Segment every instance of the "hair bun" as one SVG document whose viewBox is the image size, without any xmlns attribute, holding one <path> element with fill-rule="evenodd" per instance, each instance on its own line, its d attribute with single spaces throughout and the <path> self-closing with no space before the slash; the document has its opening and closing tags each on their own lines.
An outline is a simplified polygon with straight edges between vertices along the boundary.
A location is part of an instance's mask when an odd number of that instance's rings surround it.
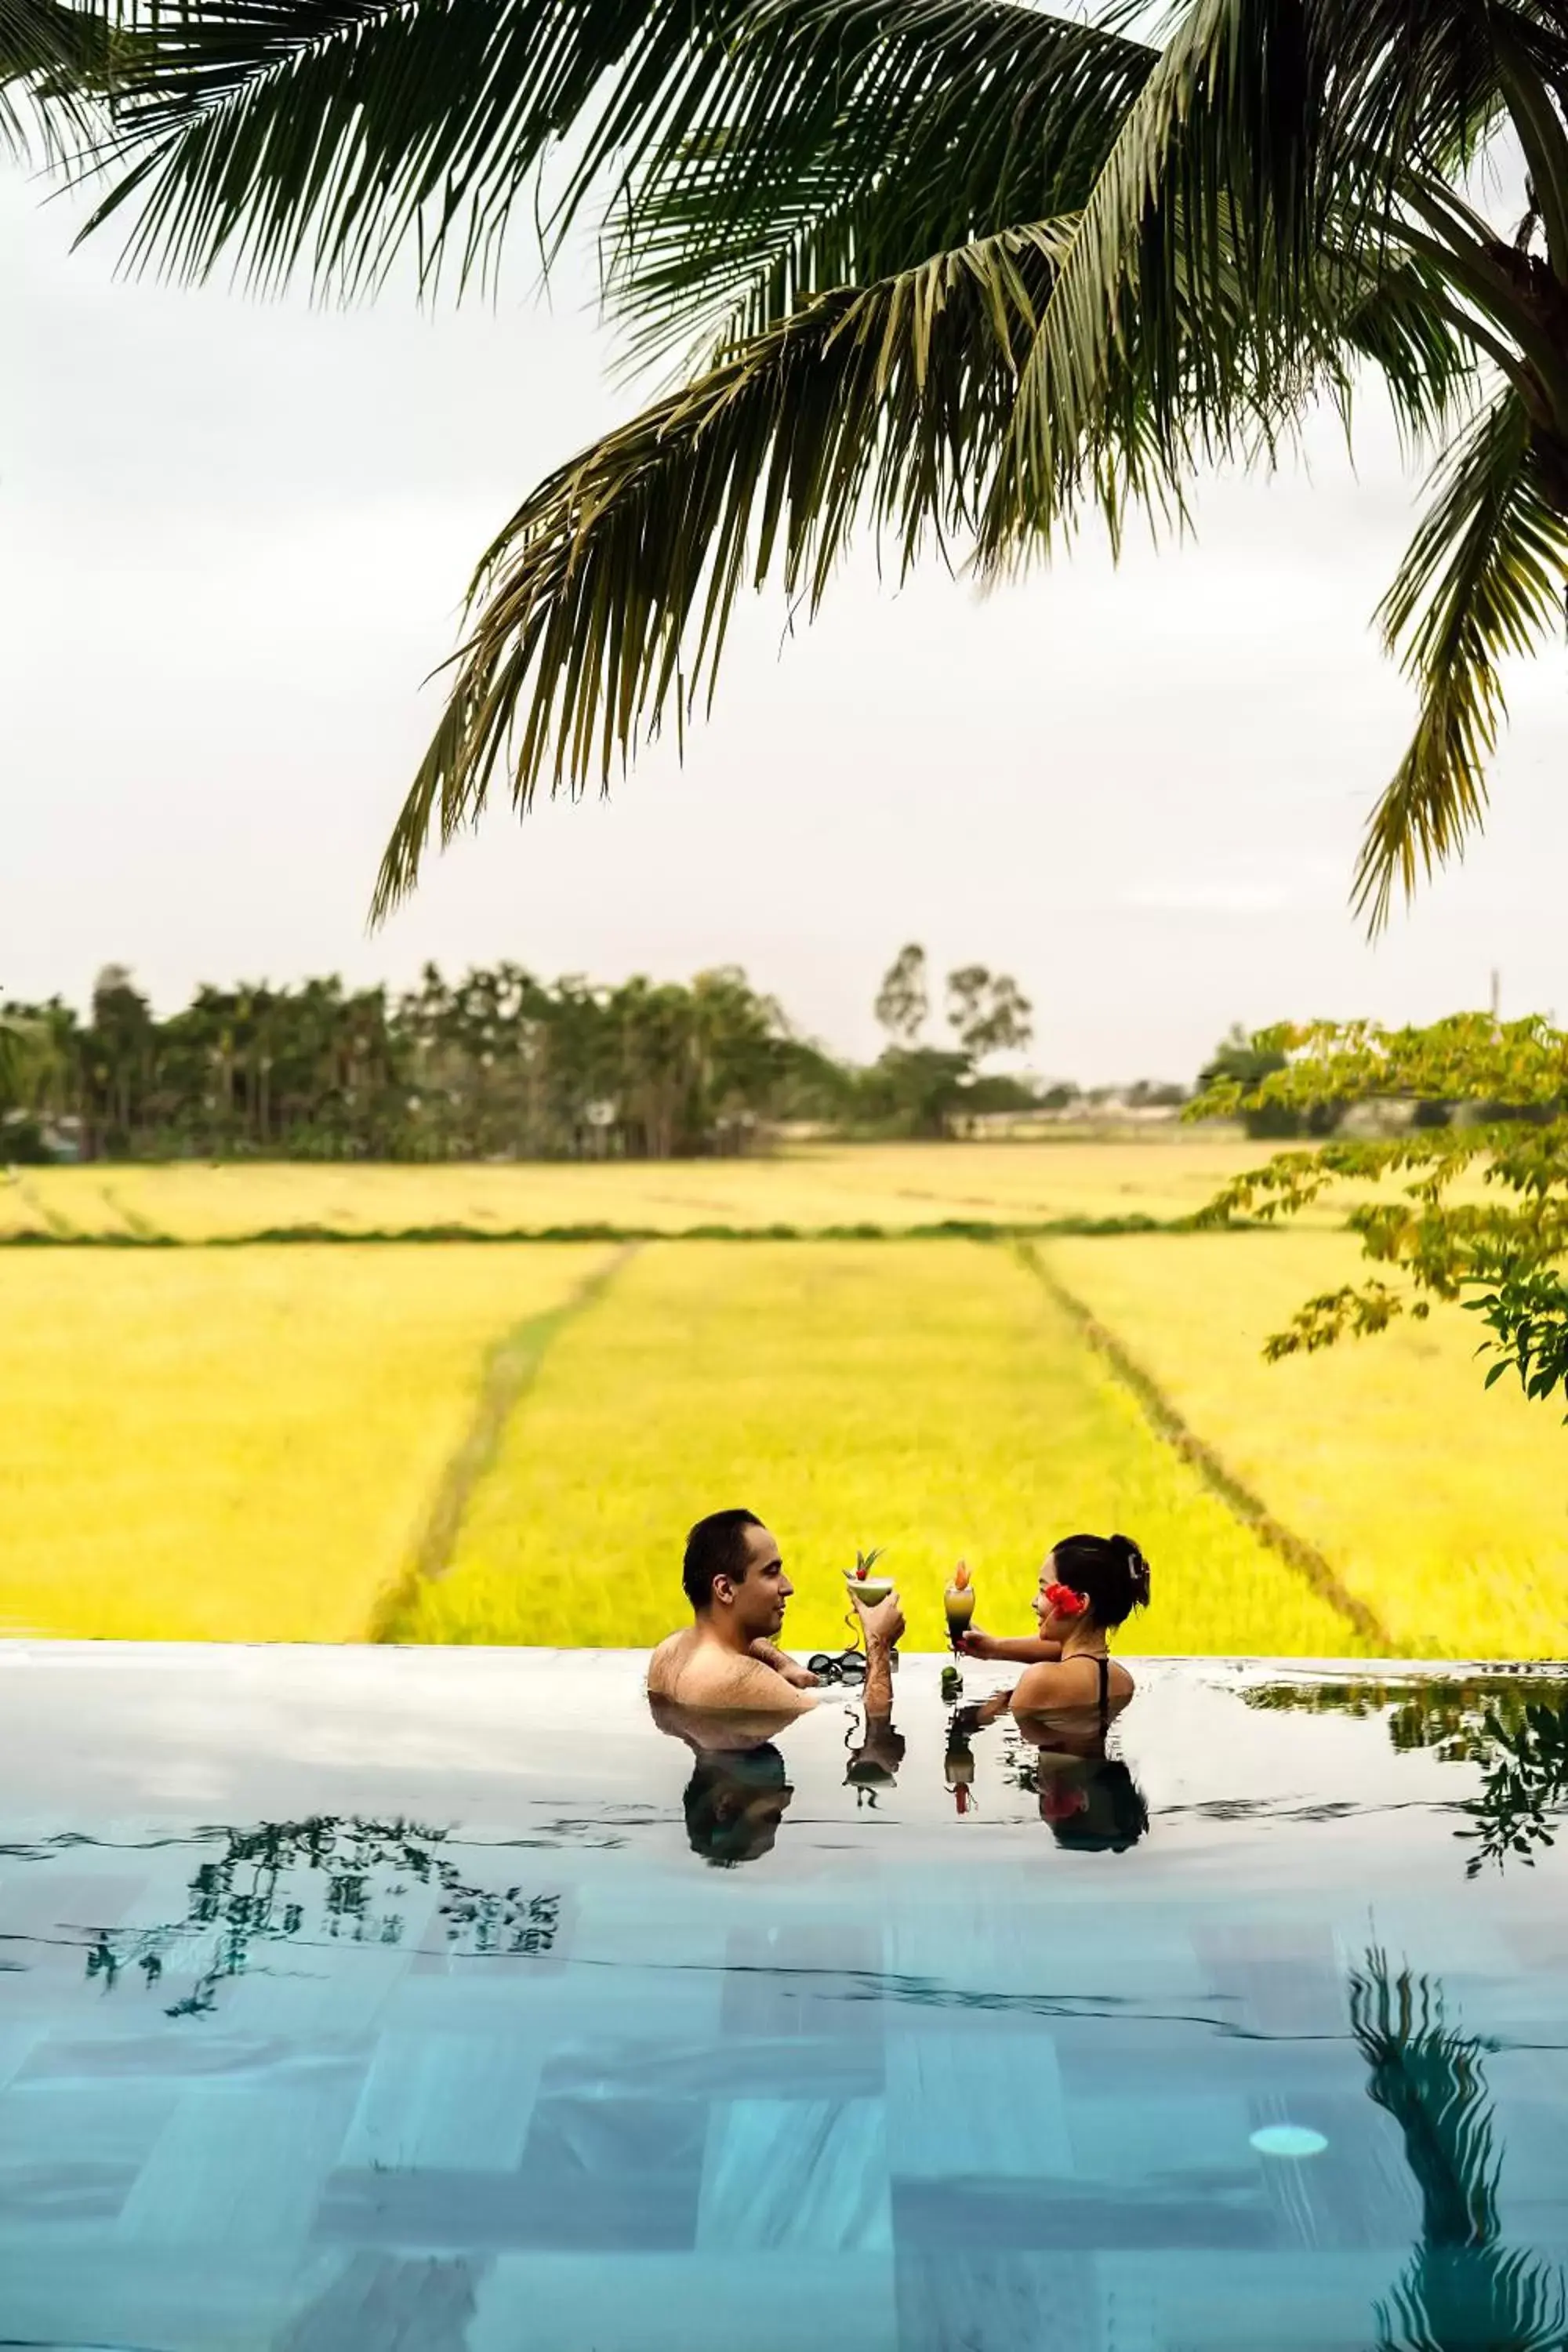
<svg viewBox="0 0 1568 2352">
<path fill-rule="evenodd" d="M 1110 1538 L 1110 1542 L 1119 1551 L 1127 1569 L 1133 1607 L 1147 1606 L 1150 1598 L 1151 1574 L 1149 1565 L 1137 1544 L 1122 1534 L 1117 1533 Z"/>
</svg>

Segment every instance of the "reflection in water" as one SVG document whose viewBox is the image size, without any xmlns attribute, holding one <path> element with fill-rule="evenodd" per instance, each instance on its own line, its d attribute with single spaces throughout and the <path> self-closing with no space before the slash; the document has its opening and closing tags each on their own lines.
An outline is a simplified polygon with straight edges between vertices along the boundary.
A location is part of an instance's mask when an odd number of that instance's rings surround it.
<svg viewBox="0 0 1568 2352">
<path fill-rule="evenodd" d="M 853 1716 L 844 1741 L 849 1755 L 844 1781 L 856 1789 L 858 1809 L 864 1805 L 875 1810 L 880 1790 L 894 1784 L 905 1754 L 906 1741 L 894 1726 L 890 1716 L 868 1712 L 863 1718 Z"/>
<path fill-rule="evenodd" d="M 331 1940 L 400 1945 L 405 1931 L 405 1899 L 414 1886 L 436 1889 L 443 1948 L 452 1955 L 538 1957 L 552 1949 L 560 1921 L 560 1895 L 471 1885 L 450 1856 L 437 1852 L 447 1832 L 400 1820 L 384 1823 L 356 1817 L 320 1816 L 222 1830 L 224 1852 L 198 1867 L 191 1883 L 184 1918 L 147 1928 L 101 1931 L 87 1957 L 87 1975 L 110 1992 L 125 1971 L 136 1970 L 148 1989 L 160 1984 L 168 1964 L 201 1952 L 191 1990 L 165 2009 L 171 2019 L 214 2011 L 220 1985 L 252 1969 L 256 1948 Z"/>
<path fill-rule="evenodd" d="M 1351 2024 L 1371 2071 L 1370 2095 L 1397 2123 L 1422 2203 L 1421 2241 L 1389 2301 L 1377 2306 L 1378 2352 L 1562 2352 L 1568 2328 L 1568 2299 L 1561 2275 L 1526 2248 L 1502 2246 L 1497 2196 L 1501 2157 L 1495 2145 L 1490 2100 L 1479 2068 L 1488 2045 L 1444 2023 L 1441 1987 L 1407 1970 L 1391 1976 L 1385 1956 L 1374 1951 L 1351 1979 Z"/>
<path fill-rule="evenodd" d="M 1070 1714 L 1018 1717 L 1008 1742 L 1008 1761 L 1018 1786 L 1034 1789 L 1040 1815 L 1058 1846 L 1078 1852 L 1125 1853 L 1148 1833 L 1151 1821 L 1146 1800 L 1124 1760 L 1108 1752 L 1109 1726 L 1095 1711 L 1075 1711 Z"/>
<path fill-rule="evenodd" d="M 695 1761 L 681 1801 L 691 1852 L 714 1867 L 727 1868 L 762 1857 L 773 1849 L 781 1822 L 794 1794 L 783 1754 L 773 1740 L 784 1725 L 776 1714 L 696 1708 L 656 1694 L 648 1694 L 649 1715 L 661 1732 L 689 1748 Z"/>
<path fill-rule="evenodd" d="M 763 1742 L 747 1750 L 698 1751 L 692 1773 L 682 1798 L 690 1849 L 710 1865 L 726 1868 L 760 1858 L 773 1849 L 781 1822 L 794 1794 L 782 1752 L 771 1742 Z"/>
<path fill-rule="evenodd" d="M 1364 1717 L 1388 1709 L 1388 1729 L 1395 1749 L 1427 1749 L 1441 1759 L 1479 1766 L 1481 1792 L 1463 1805 L 1476 1825 L 1456 1833 L 1476 1846 L 1465 1868 L 1475 1878 L 1489 1862 L 1500 1868 L 1510 1860 L 1529 1864 L 1555 1843 L 1561 1812 L 1568 1806 L 1568 1682 L 1560 1675 L 1522 1675 L 1503 1680 L 1384 1685 L 1376 1682 L 1268 1685 L 1241 1694 L 1248 1706 L 1273 1711 L 1344 1713 Z"/>
</svg>

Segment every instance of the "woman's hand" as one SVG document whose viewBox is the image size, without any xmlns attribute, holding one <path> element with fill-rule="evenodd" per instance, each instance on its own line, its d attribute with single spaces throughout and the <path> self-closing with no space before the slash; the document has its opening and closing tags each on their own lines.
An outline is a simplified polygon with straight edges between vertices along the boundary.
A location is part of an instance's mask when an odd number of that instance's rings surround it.
<svg viewBox="0 0 1568 2352">
<path fill-rule="evenodd" d="M 959 1637 L 957 1646 L 962 1654 L 981 1660 L 994 1659 L 1001 1654 L 1001 1648 L 997 1639 L 973 1626 Z"/>
</svg>

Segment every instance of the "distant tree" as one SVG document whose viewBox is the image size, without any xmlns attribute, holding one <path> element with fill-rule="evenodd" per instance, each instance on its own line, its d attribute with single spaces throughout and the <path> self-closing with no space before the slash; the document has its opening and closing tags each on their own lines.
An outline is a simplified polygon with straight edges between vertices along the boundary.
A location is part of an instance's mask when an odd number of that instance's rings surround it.
<svg viewBox="0 0 1568 2352">
<path fill-rule="evenodd" d="M 1561 1270 L 1568 1257 L 1568 1034 L 1533 1018 L 1501 1024 L 1486 1014 L 1458 1014 L 1426 1027 L 1388 1031 L 1373 1023 L 1276 1027 L 1258 1039 L 1277 1065 L 1258 1080 L 1216 1076 L 1190 1109 L 1198 1118 L 1278 1108 L 1305 1117 L 1324 1107 L 1388 1101 L 1458 1103 L 1478 1115 L 1440 1128 L 1414 1126 L 1394 1139 L 1329 1142 L 1314 1154 L 1286 1153 L 1229 1183 L 1204 1213 L 1217 1223 L 1240 1212 L 1279 1220 L 1295 1215 L 1342 1181 L 1364 1186 L 1407 1172 L 1395 1198 L 1354 1199 L 1346 1220 L 1368 1259 L 1400 1277 L 1394 1286 L 1378 1276 L 1311 1297 L 1265 1347 L 1269 1359 L 1322 1349 L 1345 1337 L 1379 1333 L 1402 1314 L 1425 1318 L 1434 1301 L 1457 1301 L 1477 1315 L 1490 1334 L 1482 1349 L 1497 1356 L 1486 1377 L 1489 1387 L 1511 1368 L 1530 1398 L 1568 1397 L 1568 1286 Z M 1486 1178 L 1486 1200 L 1454 1198 L 1458 1179 L 1478 1168 Z"/>
<path fill-rule="evenodd" d="M 1242 1024 L 1235 1024 L 1199 1076 L 1200 1099 L 1214 1090 L 1236 1088 L 1240 1109 L 1231 1115 L 1239 1117 L 1249 1138 L 1259 1139 L 1329 1134 L 1342 1121 L 1343 1105 L 1317 1102 L 1305 1109 L 1259 1092 L 1265 1081 L 1286 1067 L 1285 1053 L 1268 1041 L 1271 1033 L 1249 1034 Z"/>
<path fill-rule="evenodd" d="M 638 977 L 609 989 L 574 975 L 551 983 L 505 961 L 448 983 L 433 965 L 400 1000 L 380 988 L 349 991 L 336 975 L 285 989 L 258 981 L 223 989 L 203 985 L 184 1009 L 160 1021 L 121 965 L 101 971 L 85 1025 L 65 1005 L 3 1005 L 7 1069 L 26 1070 L 26 1084 L 0 1074 L 5 1150 L 23 1156 L 22 1108 L 33 1124 L 75 1120 L 89 1156 L 270 1155 L 301 1158 L 664 1156 L 743 1149 L 758 1124 L 778 1117 L 841 1116 L 855 1089 L 853 1075 L 793 1035 L 781 1008 L 732 967 L 700 973 L 688 985 Z M 24 1030 L 33 1044 L 24 1058 L 10 1042 Z"/>
<path fill-rule="evenodd" d="M 925 950 L 912 942 L 901 949 L 884 976 L 874 1003 L 875 1017 L 894 1045 L 908 1048 L 914 1046 L 928 1018 L 930 1008 Z"/>
<path fill-rule="evenodd" d="M 1010 975 L 992 975 L 985 966 L 974 964 L 951 971 L 946 982 L 948 1023 L 963 1048 L 977 1066 L 995 1053 L 1025 1050 L 1033 1039 L 1032 1006 Z"/>
<path fill-rule="evenodd" d="M 980 1064 L 996 1053 L 1023 1050 L 1032 1039 L 1031 1007 L 1014 979 L 976 963 L 957 968 L 946 976 L 944 1011 L 955 1044 L 946 1048 L 920 1042 L 931 1010 L 926 952 L 912 942 L 902 949 L 880 983 L 873 1011 L 890 1042 L 862 1087 L 862 1104 L 869 1118 L 928 1139 L 947 1134 L 963 1116 L 989 1109 L 1026 1108 L 1034 1102 L 1033 1092 L 1017 1080 L 982 1077 Z"/>
</svg>

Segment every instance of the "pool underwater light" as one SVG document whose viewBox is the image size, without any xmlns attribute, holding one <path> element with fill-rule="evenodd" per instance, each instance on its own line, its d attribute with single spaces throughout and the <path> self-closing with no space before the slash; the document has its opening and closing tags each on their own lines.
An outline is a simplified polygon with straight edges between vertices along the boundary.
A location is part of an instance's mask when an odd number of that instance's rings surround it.
<svg viewBox="0 0 1568 2352">
<path fill-rule="evenodd" d="M 1249 2135 L 1249 2145 L 1259 2153 L 1275 2158 L 1303 2158 L 1320 2154 L 1327 2148 L 1328 2141 L 1323 2134 L 1306 2126 L 1285 2124 L 1262 2127 Z"/>
</svg>

